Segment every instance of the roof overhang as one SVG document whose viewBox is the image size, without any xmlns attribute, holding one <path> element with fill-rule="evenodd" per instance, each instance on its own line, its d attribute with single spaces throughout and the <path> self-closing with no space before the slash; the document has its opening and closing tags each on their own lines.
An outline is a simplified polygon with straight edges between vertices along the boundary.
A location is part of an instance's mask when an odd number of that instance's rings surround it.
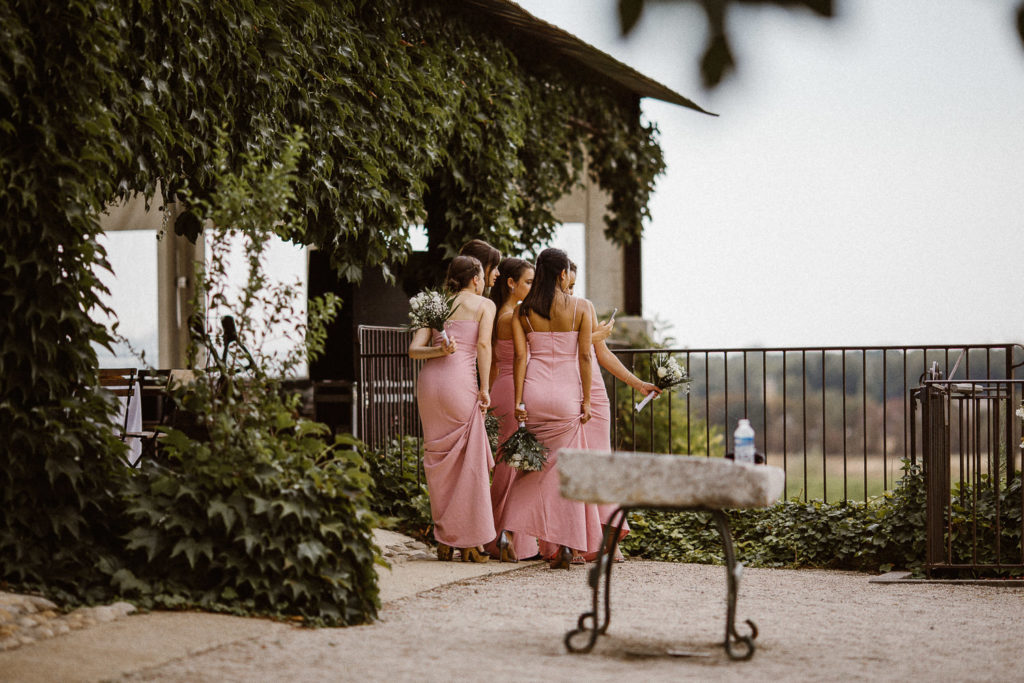
<svg viewBox="0 0 1024 683">
<path fill-rule="evenodd" d="M 514 34 L 519 32 L 548 46 L 561 54 L 639 97 L 649 97 L 695 110 L 701 113 L 718 116 L 705 110 L 691 100 L 660 83 L 648 77 L 568 32 L 533 15 L 511 0 L 462 0 L 462 4 L 475 7 L 508 26 Z"/>
</svg>

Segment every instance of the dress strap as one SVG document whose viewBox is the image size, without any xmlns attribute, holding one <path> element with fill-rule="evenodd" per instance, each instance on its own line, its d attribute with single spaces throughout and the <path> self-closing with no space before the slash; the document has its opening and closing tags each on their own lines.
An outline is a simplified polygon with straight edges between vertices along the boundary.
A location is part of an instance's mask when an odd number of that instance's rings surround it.
<svg viewBox="0 0 1024 683">
<path fill-rule="evenodd" d="M 579 301 L 579 297 L 574 297 L 575 301 L 574 302 L 574 306 L 572 320 L 572 324 L 575 329 L 575 318 Z"/>
<path fill-rule="evenodd" d="M 526 323 L 529 328 L 529 332 L 534 332 L 532 325 L 529 319 L 528 313 L 525 317 L 524 315 Z"/>
</svg>

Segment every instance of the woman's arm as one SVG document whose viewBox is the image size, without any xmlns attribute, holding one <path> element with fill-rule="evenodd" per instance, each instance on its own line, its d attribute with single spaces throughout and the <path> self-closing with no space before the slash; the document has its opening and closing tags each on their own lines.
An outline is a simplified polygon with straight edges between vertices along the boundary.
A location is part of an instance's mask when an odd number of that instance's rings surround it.
<svg viewBox="0 0 1024 683">
<path fill-rule="evenodd" d="M 432 331 L 428 328 L 420 328 L 415 332 L 408 349 L 408 354 L 411 358 L 419 360 L 436 358 L 453 353 L 456 349 L 456 343 L 454 339 L 451 339 L 448 345 L 440 346 L 433 346 L 430 344 L 432 336 Z"/>
<path fill-rule="evenodd" d="M 642 381 L 626 368 L 619 358 L 607 348 L 606 342 L 602 341 L 594 345 L 598 363 L 615 377 L 622 381 L 630 387 L 645 396 L 653 391 L 660 395 L 661 390 L 651 383 Z"/>
<path fill-rule="evenodd" d="M 528 348 L 525 330 L 523 329 L 522 320 L 519 314 L 519 306 L 513 310 L 512 327 L 514 350 L 514 385 L 515 391 L 514 396 L 515 414 L 517 421 L 526 421 L 528 412 L 519 408 L 523 401 L 524 382 L 527 365 Z"/>
<path fill-rule="evenodd" d="M 594 344 L 594 349 L 599 365 L 609 371 L 612 375 L 625 383 L 630 387 L 645 396 L 652 391 L 661 392 L 654 384 L 642 381 L 626 368 L 619 358 L 609 350 L 604 340 L 609 336 L 612 325 L 610 320 L 603 324 L 598 324 L 595 309 L 592 302 L 588 302 L 590 306 L 592 324 L 596 325 L 592 337 Z M 606 326 L 609 333 L 602 336 L 598 328 L 604 328 Z"/>
<path fill-rule="evenodd" d="M 490 405 L 489 387 L 490 383 L 492 363 L 492 350 L 491 339 L 493 328 L 495 305 L 490 299 L 481 298 L 480 316 L 478 322 L 477 353 L 478 376 L 480 385 L 479 394 L 481 409 L 485 412 Z"/>
<path fill-rule="evenodd" d="M 590 409 L 592 370 L 591 352 L 593 347 L 592 338 L 593 329 L 589 307 L 585 306 L 579 314 L 581 318 L 578 336 L 578 357 L 583 394 L 582 415 L 580 420 L 584 423 L 590 420 Z"/>
<path fill-rule="evenodd" d="M 591 301 L 587 300 L 586 302 L 589 308 L 593 327 L 593 332 L 591 336 L 592 343 L 596 345 L 610 337 L 614 326 L 614 319 L 612 318 L 604 322 L 600 322 L 597 318 L 595 307 Z"/>
</svg>

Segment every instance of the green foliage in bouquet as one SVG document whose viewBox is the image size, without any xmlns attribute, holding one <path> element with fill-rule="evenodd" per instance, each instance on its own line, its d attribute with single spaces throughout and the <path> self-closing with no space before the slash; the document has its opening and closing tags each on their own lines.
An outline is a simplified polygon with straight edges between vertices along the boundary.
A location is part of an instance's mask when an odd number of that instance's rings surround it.
<svg viewBox="0 0 1024 683">
<path fill-rule="evenodd" d="M 548 448 L 538 440 L 534 434 L 521 422 L 519 428 L 500 445 L 498 460 L 515 469 L 525 472 L 538 471 L 542 470 L 547 461 Z"/>
<path fill-rule="evenodd" d="M 492 454 L 497 456 L 499 449 L 499 441 L 501 425 L 498 417 L 494 414 L 493 410 L 488 410 L 485 415 L 485 427 Z"/>
</svg>

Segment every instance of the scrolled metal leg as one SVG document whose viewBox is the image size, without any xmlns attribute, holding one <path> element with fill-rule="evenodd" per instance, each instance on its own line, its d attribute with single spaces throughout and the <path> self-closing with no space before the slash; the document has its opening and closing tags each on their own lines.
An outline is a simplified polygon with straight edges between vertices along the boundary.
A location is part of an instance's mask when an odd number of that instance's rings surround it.
<svg viewBox="0 0 1024 683">
<path fill-rule="evenodd" d="M 742 575 L 743 564 L 736 562 L 734 548 L 726 515 L 722 510 L 713 510 L 713 516 L 722 541 L 725 555 L 727 579 L 727 607 L 726 636 L 724 644 L 728 656 L 734 660 L 748 660 L 753 656 L 755 648 L 754 641 L 757 637 L 758 631 L 756 626 L 749 618 L 746 623 L 750 629 L 750 635 L 741 635 L 736 631 L 735 616 L 737 595 L 739 582 Z M 742 644 L 741 652 L 734 651 L 734 645 Z"/>
<path fill-rule="evenodd" d="M 592 610 L 581 614 L 578 620 L 577 628 L 566 633 L 564 640 L 567 651 L 583 653 L 589 652 L 595 644 L 598 636 L 606 632 L 610 621 L 610 581 L 614 554 L 628 510 L 623 508 L 618 508 L 613 512 L 605 529 L 602 544 L 595 563 L 589 570 L 588 582 L 592 590 Z M 604 618 L 602 622 L 598 617 L 602 580 L 602 575 L 604 579 Z M 584 633 L 588 634 L 587 642 L 578 648 L 572 642 L 575 637 Z"/>
</svg>

